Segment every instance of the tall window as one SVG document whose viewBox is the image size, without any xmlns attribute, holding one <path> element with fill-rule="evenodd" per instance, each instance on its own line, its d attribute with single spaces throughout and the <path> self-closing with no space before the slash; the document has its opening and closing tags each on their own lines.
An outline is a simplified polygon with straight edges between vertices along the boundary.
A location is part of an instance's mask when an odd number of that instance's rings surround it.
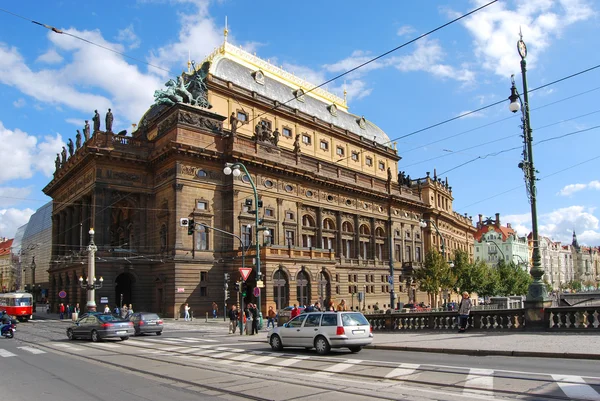
<svg viewBox="0 0 600 401">
<path fill-rule="evenodd" d="M 286 230 L 285 233 L 286 241 L 286 245 L 291 246 L 295 246 L 295 234 L 293 230 Z"/>
<path fill-rule="evenodd" d="M 242 234 L 241 236 L 244 247 L 246 248 L 250 246 L 252 242 L 252 227 L 248 227 L 245 223 L 242 226 Z"/>
<path fill-rule="evenodd" d="M 421 262 L 421 248 L 419 247 L 415 247 L 415 258 L 417 262 Z"/>
<path fill-rule="evenodd" d="M 407 245 L 405 249 L 406 253 L 405 254 L 405 261 L 407 261 L 409 262 L 413 260 L 412 255 L 412 253 L 411 246 L 409 246 Z"/>
<path fill-rule="evenodd" d="M 197 225 L 197 227 L 194 233 L 195 235 L 195 250 L 208 250 L 208 238 L 207 234 L 206 227 L 202 225 Z"/>
</svg>

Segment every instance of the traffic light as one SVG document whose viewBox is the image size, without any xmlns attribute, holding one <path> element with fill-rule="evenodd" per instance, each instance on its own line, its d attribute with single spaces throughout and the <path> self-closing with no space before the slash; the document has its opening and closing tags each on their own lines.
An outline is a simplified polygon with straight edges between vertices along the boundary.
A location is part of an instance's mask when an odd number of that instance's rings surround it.
<svg viewBox="0 0 600 401">
<path fill-rule="evenodd" d="M 246 297 L 248 288 L 248 286 L 246 282 L 242 282 L 241 289 L 242 297 Z"/>
<path fill-rule="evenodd" d="M 229 282 L 230 276 L 230 274 L 228 273 L 224 273 L 224 279 L 226 283 Z"/>
<path fill-rule="evenodd" d="M 224 296 L 225 300 L 229 299 L 230 298 L 228 290 L 228 283 L 225 283 L 224 286 Z"/>
<path fill-rule="evenodd" d="M 240 291 L 240 284 L 241 283 L 237 282 L 234 284 L 234 288 L 235 292 L 239 293 Z"/>
<path fill-rule="evenodd" d="M 193 219 L 189 219 L 188 228 L 188 235 L 193 235 L 195 227 L 195 223 Z"/>
</svg>

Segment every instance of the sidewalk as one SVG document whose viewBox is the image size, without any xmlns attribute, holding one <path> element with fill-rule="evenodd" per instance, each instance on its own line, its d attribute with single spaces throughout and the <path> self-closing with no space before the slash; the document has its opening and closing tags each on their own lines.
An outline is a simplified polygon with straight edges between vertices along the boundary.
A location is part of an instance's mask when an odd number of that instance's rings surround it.
<svg viewBox="0 0 600 401">
<path fill-rule="evenodd" d="M 385 350 L 428 352 L 480 356 L 503 356 L 583 359 L 600 360 L 600 349 L 597 345 L 600 338 L 600 333 L 596 332 L 587 333 L 543 332 L 475 332 L 457 333 L 453 331 L 437 332 L 426 331 L 418 332 L 375 332 L 373 343 L 366 348 Z M 174 319 L 170 318 L 162 319 L 168 324 L 182 324 L 194 326 L 209 326 L 222 325 L 225 334 L 229 323 L 221 318 L 214 319 L 196 318 L 192 321 L 186 322 L 182 319 Z M 266 343 L 266 336 L 267 330 L 263 329 L 255 336 L 232 334 L 231 338 L 240 341 Z M 59 320 L 59 314 L 34 314 L 34 319 L 48 319 Z M 64 322 L 72 322 L 65 318 Z"/>
</svg>

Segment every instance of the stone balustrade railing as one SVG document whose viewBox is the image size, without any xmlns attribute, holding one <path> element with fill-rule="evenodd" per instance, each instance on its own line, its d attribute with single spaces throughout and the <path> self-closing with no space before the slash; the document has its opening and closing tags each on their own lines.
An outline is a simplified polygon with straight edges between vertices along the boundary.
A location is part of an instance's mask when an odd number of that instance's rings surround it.
<svg viewBox="0 0 600 401">
<path fill-rule="evenodd" d="M 403 313 L 395 312 L 390 314 L 382 313 L 365 314 L 374 331 L 390 331 L 394 332 L 409 331 L 421 331 L 430 330 L 437 331 L 458 329 L 458 314 L 454 312 L 417 312 Z M 557 307 L 545 309 L 545 326 L 548 331 L 577 331 L 600 330 L 600 306 L 595 307 Z M 504 331 L 527 330 L 525 323 L 525 315 L 526 309 L 520 308 L 518 309 L 481 310 L 472 310 L 469 316 L 467 327 L 471 330 Z"/>
</svg>

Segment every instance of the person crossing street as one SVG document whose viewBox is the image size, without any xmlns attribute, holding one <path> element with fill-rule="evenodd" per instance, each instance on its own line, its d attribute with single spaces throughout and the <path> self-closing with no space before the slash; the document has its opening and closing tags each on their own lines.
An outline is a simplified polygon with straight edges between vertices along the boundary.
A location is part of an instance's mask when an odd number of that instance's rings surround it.
<svg viewBox="0 0 600 401">
<path fill-rule="evenodd" d="M 229 325 L 229 334 L 235 334 L 238 323 L 238 314 L 236 305 L 232 305 L 231 308 L 228 313 L 230 322 Z"/>
</svg>

